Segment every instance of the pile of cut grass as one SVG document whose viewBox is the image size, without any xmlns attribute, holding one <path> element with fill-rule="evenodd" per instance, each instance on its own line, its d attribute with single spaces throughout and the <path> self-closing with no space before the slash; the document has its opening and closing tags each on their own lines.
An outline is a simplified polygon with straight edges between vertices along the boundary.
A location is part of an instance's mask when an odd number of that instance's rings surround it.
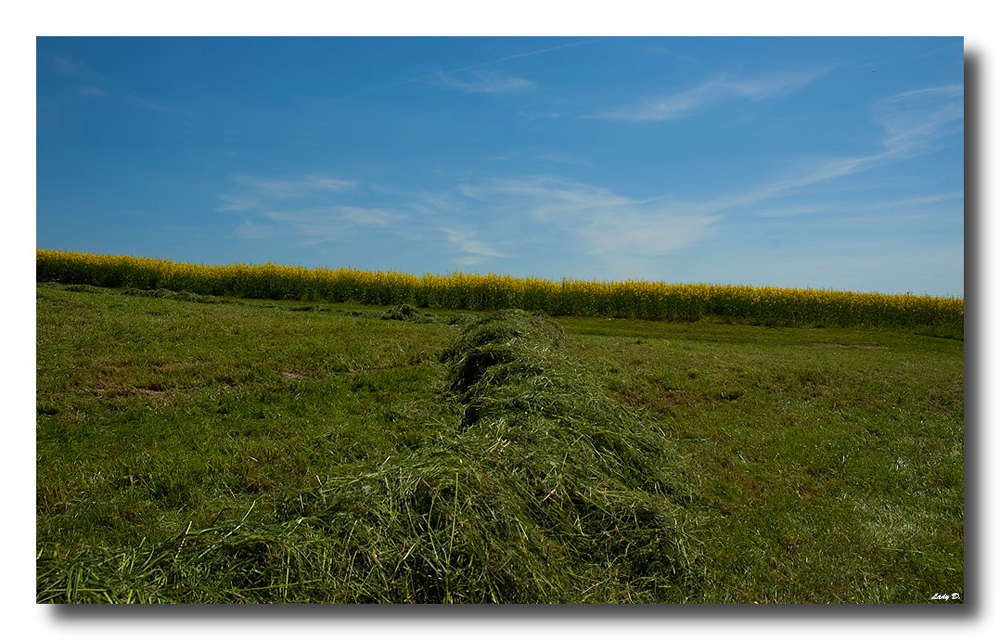
<svg viewBox="0 0 1000 640">
<path fill-rule="evenodd" d="M 450 433 L 441 433 L 407 455 L 391 457 L 364 472 L 330 478 L 314 490 L 285 495 L 251 509 L 241 518 L 183 534 L 162 544 L 141 544 L 127 550 L 92 550 L 73 559 L 38 558 L 38 602 L 261 602 L 428 603 L 683 602 L 698 593 L 701 572 L 688 546 L 685 502 L 691 499 L 666 436 L 605 397 L 594 382 L 562 353 L 563 330 L 541 315 L 506 310 L 469 324 L 442 357 L 448 374 L 448 395 L 464 407 L 464 418 Z"/>
</svg>

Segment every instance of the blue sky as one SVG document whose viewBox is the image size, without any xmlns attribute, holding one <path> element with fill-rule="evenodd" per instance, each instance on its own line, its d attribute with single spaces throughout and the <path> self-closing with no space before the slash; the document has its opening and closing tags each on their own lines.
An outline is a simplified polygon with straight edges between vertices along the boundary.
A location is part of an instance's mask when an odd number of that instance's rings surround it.
<svg viewBox="0 0 1000 640">
<path fill-rule="evenodd" d="M 261 262 L 428 273 L 487 272 L 536 277 L 762 285 L 963 296 L 963 40 L 959 37 L 813 38 L 583 37 L 37 38 L 36 241 L 39 248 L 147 256 L 204 264 Z"/>
</svg>

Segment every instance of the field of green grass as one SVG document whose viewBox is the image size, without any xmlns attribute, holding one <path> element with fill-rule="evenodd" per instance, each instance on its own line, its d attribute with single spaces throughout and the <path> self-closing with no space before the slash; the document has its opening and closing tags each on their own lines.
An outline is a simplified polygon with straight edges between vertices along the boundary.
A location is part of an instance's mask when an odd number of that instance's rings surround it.
<svg viewBox="0 0 1000 640">
<path fill-rule="evenodd" d="M 964 587 L 964 341 L 898 329 L 785 327 L 545 316 L 520 312 L 479 313 L 312 302 L 230 299 L 193 294 L 42 283 L 37 284 L 37 602 L 388 602 L 961 603 Z"/>
</svg>

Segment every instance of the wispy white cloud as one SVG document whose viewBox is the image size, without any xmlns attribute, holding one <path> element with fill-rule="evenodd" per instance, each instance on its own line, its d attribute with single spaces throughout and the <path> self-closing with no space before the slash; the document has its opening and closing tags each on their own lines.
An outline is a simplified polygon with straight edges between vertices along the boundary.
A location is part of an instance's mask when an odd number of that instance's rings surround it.
<svg viewBox="0 0 1000 640">
<path fill-rule="evenodd" d="M 807 187 L 861 172 L 889 162 L 902 160 L 935 150 L 946 139 L 954 141 L 955 135 L 961 132 L 963 115 L 961 86 L 946 86 L 929 88 L 897 94 L 884 99 L 875 106 L 875 119 L 884 129 L 883 137 L 876 143 L 882 150 L 866 155 L 818 160 L 803 168 L 799 168 L 761 183 L 741 192 L 705 201 L 699 207 L 702 212 L 709 213 L 753 205 L 795 192 Z"/>
<path fill-rule="evenodd" d="M 51 72 L 57 75 L 68 77 L 91 84 L 107 84 L 107 79 L 90 65 L 78 58 L 73 57 L 50 51 L 39 57 L 40 68 Z"/>
<path fill-rule="evenodd" d="M 314 197 L 349 190 L 358 186 L 358 182 L 316 175 L 309 175 L 295 180 L 266 178 L 243 175 L 233 176 L 234 182 L 245 188 L 242 193 L 220 193 L 217 197 L 227 203 L 215 209 L 221 212 L 235 212 L 266 208 L 273 200 L 281 200 Z"/>
<path fill-rule="evenodd" d="M 537 147 L 531 146 L 517 149 L 501 154 L 488 157 L 484 159 L 493 162 L 522 161 L 526 159 L 551 163 L 583 166 L 593 164 L 589 161 L 572 154 L 554 149 L 548 149 L 541 147 Z"/>
<path fill-rule="evenodd" d="M 358 186 L 357 181 L 345 180 L 315 175 L 308 175 L 301 179 L 289 180 L 262 178 L 243 175 L 239 175 L 232 178 L 235 182 L 251 189 L 253 193 L 259 197 L 265 197 L 282 199 L 303 197 L 322 192 L 336 192 L 351 189 Z"/>
<path fill-rule="evenodd" d="M 49 69 L 58 74 L 62 75 L 77 76 L 87 73 L 86 68 L 78 62 L 66 56 L 55 53 L 51 53 L 42 59 L 47 63 Z"/>
<path fill-rule="evenodd" d="M 459 186 L 459 192 L 470 199 L 507 202 L 515 206 L 527 206 L 538 219 L 548 222 L 558 223 L 565 220 L 574 220 L 587 211 L 604 211 L 636 204 L 631 199 L 616 194 L 605 188 L 574 182 L 551 176 L 533 176 L 528 178 L 494 179 L 475 184 L 464 184 Z"/>
<path fill-rule="evenodd" d="M 852 214 L 893 211 L 918 211 L 931 205 L 960 200 L 965 196 L 960 192 L 949 192 L 910 198 L 898 198 L 875 202 L 839 202 L 835 204 L 810 204 L 769 207 L 758 212 L 759 217 L 770 218 L 782 218 L 806 215 L 850 212 Z"/>
<path fill-rule="evenodd" d="M 677 252 L 709 237 L 714 231 L 713 226 L 719 220 L 718 216 L 693 215 L 682 210 L 660 207 L 634 207 L 627 210 L 596 216 L 588 225 L 583 234 L 593 253 L 599 255 L 623 257 L 630 256 L 656 256 Z"/>
<path fill-rule="evenodd" d="M 479 239 L 475 231 L 468 229 L 460 229 L 452 227 L 443 227 L 438 230 L 446 235 L 446 239 L 464 254 L 452 259 L 455 264 L 470 265 L 479 264 L 490 258 L 507 257 L 505 253 Z"/>
<path fill-rule="evenodd" d="M 673 120 L 686 117 L 710 104 L 730 97 L 734 94 L 720 80 L 713 80 L 683 92 L 646 100 L 638 104 L 616 108 L 590 117 L 630 121 L 654 121 Z"/>
<path fill-rule="evenodd" d="M 257 196 L 240 195 L 225 193 L 216 196 L 228 204 L 215 208 L 216 211 L 225 212 L 245 211 L 263 206 L 262 201 Z"/>
<path fill-rule="evenodd" d="M 454 75 L 473 70 L 500 64 L 512 60 L 539 55 L 559 50 L 587 44 L 595 40 L 589 39 L 545 48 L 501 57 L 444 71 L 440 70 L 399 81 L 371 87 L 344 97 L 349 98 L 357 97 L 390 88 L 429 82 L 432 84 L 442 76 L 448 79 L 455 80 L 461 83 L 461 79 L 453 77 Z M 457 88 L 453 86 L 449 88 Z"/>
<path fill-rule="evenodd" d="M 465 71 L 486 66 L 490 66 L 516 59 L 534 56 L 590 43 L 596 41 L 596 39 L 589 39 L 541 49 L 510 55 L 495 59 L 455 69 L 451 72 Z"/>
<path fill-rule="evenodd" d="M 431 191 L 422 189 L 415 193 L 405 193 L 400 196 L 410 201 L 409 207 L 426 216 L 436 216 L 459 213 L 465 210 L 465 204 L 460 195 L 450 191 Z"/>
<path fill-rule="evenodd" d="M 539 110 L 535 109 L 531 110 L 521 109 L 516 113 L 520 116 L 528 120 L 551 120 L 568 117 L 574 117 L 572 113 L 565 111 Z"/>
<path fill-rule="evenodd" d="M 251 220 L 245 220 L 235 229 L 235 236 L 242 240 L 261 240 L 270 239 L 284 235 L 289 233 L 274 225 L 261 225 Z"/>
<path fill-rule="evenodd" d="M 909 155 L 922 152 L 944 137 L 961 132 L 963 123 L 964 99 L 963 87 L 959 85 L 950 85 L 900 93 L 882 100 L 876 106 L 877 120 L 887 132 L 883 144 L 887 155 Z"/>
<path fill-rule="evenodd" d="M 742 191 L 706 200 L 697 205 L 698 210 L 708 213 L 715 213 L 753 205 L 785 195 L 806 187 L 858 172 L 872 164 L 878 156 L 865 156 L 863 157 L 820 160 L 805 168 L 796 169 L 748 188 Z"/>
<path fill-rule="evenodd" d="M 765 75 L 754 78 L 748 78 L 724 81 L 725 85 L 737 94 L 750 99 L 761 99 L 793 93 L 828 73 L 831 69 L 826 68 L 813 70 Z"/>
<path fill-rule="evenodd" d="M 387 227 L 390 223 L 404 218 L 401 214 L 381 208 L 369 208 L 352 206 L 332 205 L 293 210 L 265 211 L 260 218 L 276 223 L 275 227 L 281 229 L 283 234 L 297 237 L 306 245 L 342 240 L 350 236 L 360 227 Z"/>
<path fill-rule="evenodd" d="M 458 192 L 495 217 L 526 213 L 535 221 L 577 239 L 587 254 L 618 262 L 630 259 L 635 267 L 645 258 L 678 252 L 714 235 L 723 216 L 755 208 L 757 215 L 775 217 L 835 211 L 831 204 L 808 199 L 811 187 L 934 150 L 935 145 L 961 129 L 961 87 L 938 87 L 892 95 L 876 105 L 873 115 L 884 131 L 872 154 L 822 159 L 732 193 L 714 197 L 686 201 L 672 196 L 638 200 L 604 187 L 547 176 L 494 179 L 459 185 Z M 725 83 L 725 88 L 715 84 L 685 98 L 692 109 L 720 91 L 755 98 L 792 90 L 807 79 L 788 77 Z M 915 209 L 961 195 L 949 193 L 869 203 L 870 211 Z M 794 205 L 786 203 L 788 196 L 806 196 Z M 864 206 L 851 209 L 855 213 L 864 213 Z M 768 203 L 779 203 L 785 203 L 760 209 Z M 680 110 L 682 100 L 673 106 Z"/>
<path fill-rule="evenodd" d="M 813 215 L 846 215 L 844 206 L 816 197 L 816 186 L 926 153 L 955 140 L 952 134 L 961 130 L 961 90 L 957 87 L 936 87 L 889 96 L 876 105 L 871 116 L 882 128 L 882 135 L 873 139 L 871 153 L 798 162 L 788 171 L 731 193 L 686 199 L 682 193 L 639 199 L 602 185 L 551 175 L 534 174 L 471 180 L 435 190 L 377 189 L 335 176 L 315 174 L 283 179 L 244 175 L 233 178 L 239 188 L 220 195 L 221 211 L 241 213 L 245 220 L 236 233 L 242 238 L 291 238 L 306 244 L 343 241 L 363 230 L 377 232 L 370 237 L 402 239 L 405 234 L 415 234 L 455 264 L 502 268 L 528 251 L 535 238 L 546 238 L 547 245 L 592 261 L 593 271 L 628 268 L 630 273 L 653 273 L 664 256 L 678 253 L 714 238 L 737 213 L 773 218 Z M 850 208 L 855 220 L 867 212 L 885 211 L 902 219 L 962 195 L 952 192 L 891 198 Z M 795 83 L 788 78 L 741 83 L 727 81 L 726 94 L 753 98 L 791 89 Z M 539 147 L 522 147 L 493 160 L 536 158 L 553 150 Z M 377 191 L 379 196 L 369 201 L 369 191 Z"/>
<path fill-rule="evenodd" d="M 193 117 L 194 115 L 166 102 L 151 99 L 129 91 L 106 77 L 85 62 L 52 52 L 44 58 L 46 68 L 56 74 L 70 78 L 81 83 L 73 92 L 76 96 L 81 96 L 87 99 L 102 99 L 129 106 L 172 116 Z"/>
<path fill-rule="evenodd" d="M 428 83 L 437 86 L 466 93 L 510 93 L 530 89 L 536 85 L 533 81 L 497 71 L 491 70 L 483 70 L 460 76 L 453 73 L 437 72 L 428 79 Z"/>
<path fill-rule="evenodd" d="M 325 224 L 329 222 L 334 222 L 339 224 L 346 223 L 357 226 L 386 226 L 401 215 L 379 208 L 370 208 L 351 206 L 333 205 L 331 206 L 312 207 L 304 209 L 279 211 L 267 211 L 261 214 L 263 218 L 280 222 L 291 222 L 301 225 Z"/>
<path fill-rule="evenodd" d="M 586 117 L 628 121 L 659 121 L 674 120 L 689 117 L 722 102 L 739 98 L 754 100 L 789 94 L 807 85 L 829 71 L 822 69 L 769 75 L 752 78 L 733 78 L 727 75 L 721 75 L 688 90 L 647 99 L 637 103 L 593 114 Z"/>
<path fill-rule="evenodd" d="M 217 197 L 226 203 L 215 210 L 242 214 L 243 220 L 236 230 L 237 237 L 244 239 L 293 238 L 305 245 L 341 240 L 350 236 L 360 228 L 385 228 L 407 217 L 389 206 L 360 206 L 356 201 L 344 201 L 345 197 L 355 195 L 359 182 L 315 174 L 293 179 L 281 179 L 242 175 L 234 176 L 232 180 L 244 189 L 238 193 L 221 193 Z"/>
<path fill-rule="evenodd" d="M 477 184 L 463 184 L 459 190 L 466 197 L 484 202 L 498 212 L 526 212 L 537 222 L 575 238 L 589 254 L 598 256 L 633 255 L 662 255 L 683 249 L 708 236 L 717 216 L 694 213 L 665 198 L 638 200 L 615 193 L 609 189 L 548 176 L 533 176 L 524 178 L 492 180 Z"/>
</svg>

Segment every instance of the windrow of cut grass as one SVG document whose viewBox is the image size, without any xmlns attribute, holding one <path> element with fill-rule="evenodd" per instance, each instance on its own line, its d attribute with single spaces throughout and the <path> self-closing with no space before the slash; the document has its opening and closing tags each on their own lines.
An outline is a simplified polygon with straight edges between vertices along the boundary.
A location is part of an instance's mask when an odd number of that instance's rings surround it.
<svg viewBox="0 0 1000 640">
<path fill-rule="evenodd" d="M 643 421 L 601 393 L 597 383 L 563 353 L 563 330 L 545 317 L 521 311 L 504 311 L 470 323 L 442 357 L 447 377 L 445 394 L 464 407 L 464 418 L 408 454 L 391 457 L 367 470 L 328 478 L 314 489 L 277 496 L 270 505 L 254 505 L 243 516 L 182 534 L 164 542 L 117 550 L 91 550 L 67 564 L 47 555 L 38 561 L 38 598 L 44 602 L 244 602 L 444 603 L 683 602 L 700 589 L 700 571 L 686 536 L 686 503 L 692 500 L 675 453 L 659 427 Z"/>
<path fill-rule="evenodd" d="M 964 337 L 964 299 L 918 295 L 895 295 L 824 290 L 697 284 L 672 284 L 642 281 L 607 282 L 570 280 L 555 282 L 543 279 L 459 273 L 418 276 L 394 271 L 374 272 L 351 269 L 305 268 L 272 264 L 206 266 L 139 257 L 101 255 L 37 249 L 36 255 L 37 280 L 108 287 L 184 291 L 202 295 L 386 305 L 412 304 L 418 307 L 482 311 L 516 308 L 559 316 L 615 317 L 636 319 L 696 321 L 706 319 L 774 326 L 871 326 L 918 329 L 949 337 Z"/>
</svg>

